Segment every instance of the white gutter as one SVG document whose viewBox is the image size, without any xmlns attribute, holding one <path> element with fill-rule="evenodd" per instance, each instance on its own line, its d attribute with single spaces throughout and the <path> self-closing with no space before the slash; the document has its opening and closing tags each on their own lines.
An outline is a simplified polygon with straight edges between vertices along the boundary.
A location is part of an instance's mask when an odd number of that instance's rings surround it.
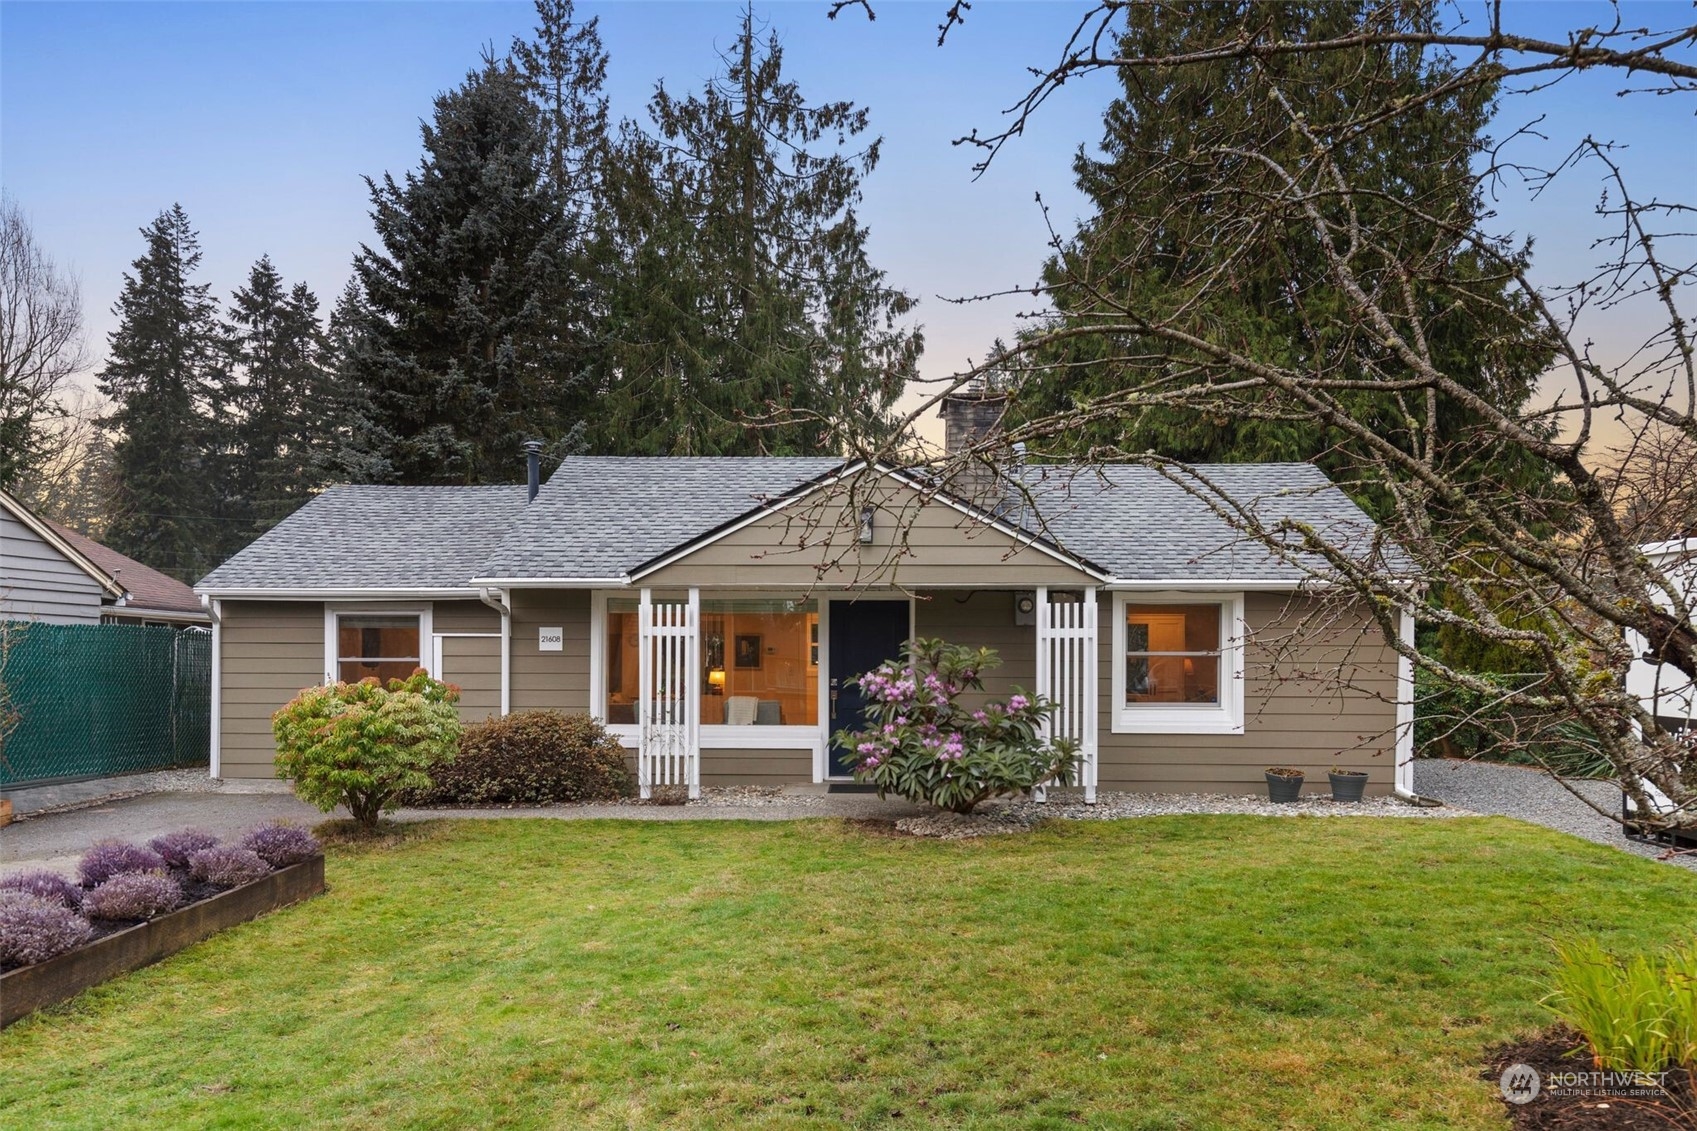
<svg viewBox="0 0 1697 1131">
<path fill-rule="evenodd" d="M 503 717 L 511 713 L 511 606 L 508 593 L 504 590 L 497 589 L 492 599 L 490 587 L 482 587 L 479 592 L 479 598 L 483 603 L 496 610 L 500 616 L 501 626 L 501 677 L 500 712 Z"/>
<path fill-rule="evenodd" d="M 474 586 L 492 588 L 515 588 L 591 589 L 624 588 L 632 584 L 629 575 L 616 577 L 600 578 L 505 577 L 473 578 L 471 582 Z"/>
<path fill-rule="evenodd" d="M 198 588 L 194 591 L 202 598 L 272 600 L 376 600 L 397 598 L 455 600 L 474 599 L 478 598 L 478 587 L 474 585 L 456 588 L 395 587 L 390 588 Z"/>
<path fill-rule="evenodd" d="M 212 623 L 209 745 L 209 778 L 220 779 L 221 773 L 222 629 L 220 602 L 203 595 L 200 601 Z"/>
</svg>

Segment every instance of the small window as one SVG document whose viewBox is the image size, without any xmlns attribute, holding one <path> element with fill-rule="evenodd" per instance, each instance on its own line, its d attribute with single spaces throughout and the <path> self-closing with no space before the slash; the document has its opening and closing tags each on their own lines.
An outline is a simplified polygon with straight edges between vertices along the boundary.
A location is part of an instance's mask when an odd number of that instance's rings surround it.
<svg viewBox="0 0 1697 1131">
<path fill-rule="evenodd" d="M 1191 605 L 1126 605 L 1124 701 L 1128 706 L 1190 704 L 1219 705 L 1221 674 L 1221 606 L 1217 604 Z"/>
<path fill-rule="evenodd" d="M 1112 730 L 1129 734 L 1244 734 L 1244 653 L 1243 598 L 1240 593 L 1221 596 L 1166 592 L 1159 594 L 1118 594 L 1115 604 Z"/>
<path fill-rule="evenodd" d="M 336 618 L 337 678 L 346 682 L 356 682 L 370 676 L 386 683 L 390 679 L 405 679 L 422 665 L 420 618 L 415 615 L 386 615 L 342 614 Z"/>
</svg>

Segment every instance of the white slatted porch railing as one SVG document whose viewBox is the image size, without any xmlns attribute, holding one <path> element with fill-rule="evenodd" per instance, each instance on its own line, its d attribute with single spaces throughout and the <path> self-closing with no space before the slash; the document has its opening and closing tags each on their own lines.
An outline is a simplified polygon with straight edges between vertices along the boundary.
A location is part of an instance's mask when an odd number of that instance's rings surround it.
<svg viewBox="0 0 1697 1131">
<path fill-rule="evenodd" d="M 1095 589 L 1085 589 L 1079 599 L 1051 600 L 1048 588 L 1036 589 L 1037 693 L 1057 703 L 1057 708 L 1044 727 L 1044 740 L 1069 739 L 1078 744 L 1081 760 L 1070 779 L 1049 784 L 1083 786 L 1086 804 L 1096 800 L 1099 697 L 1098 674 L 1098 610 Z M 1045 789 L 1041 786 L 1032 792 L 1038 801 L 1045 800 Z"/>
<path fill-rule="evenodd" d="M 640 796 L 647 800 L 655 787 L 685 787 L 692 799 L 700 796 L 700 732 L 701 666 L 699 660 L 700 597 L 697 589 L 689 590 L 687 600 L 655 599 L 649 589 L 641 590 L 639 608 L 640 667 L 638 777 Z"/>
</svg>

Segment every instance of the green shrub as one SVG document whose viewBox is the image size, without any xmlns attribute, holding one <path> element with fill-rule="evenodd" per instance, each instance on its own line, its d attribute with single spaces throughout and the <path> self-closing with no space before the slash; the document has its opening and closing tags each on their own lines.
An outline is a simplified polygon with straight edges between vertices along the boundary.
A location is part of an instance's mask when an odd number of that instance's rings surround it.
<svg viewBox="0 0 1697 1131">
<path fill-rule="evenodd" d="M 1653 956 L 1635 955 L 1625 959 L 1607 952 L 1593 939 L 1558 944 L 1555 989 L 1544 1004 L 1586 1038 L 1596 1067 L 1613 1071 L 1650 1073 L 1676 1066 L 1697 1070 L 1697 938 Z"/>
<path fill-rule="evenodd" d="M 433 679 L 420 668 L 406 680 L 391 680 L 386 688 L 373 678 L 306 689 L 273 716 L 277 768 L 282 775 L 293 779 L 296 795 L 328 813 L 343 804 L 361 825 L 373 829 L 382 813 L 398 807 L 401 791 L 428 789 L 431 772 L 454 758 L 462 730 L 454 705 L 459 689 Z"/>
<path fill-rule="evenodd" d="M 860 732 L 838 731 L 834 740 L 859 755 L 854 778 L 876 785 L 880 797 L 891 794 L 964 814 L 991 797 L 1020 793 L 1071 771 L 1077 760 L 1075 743 L 1045 744 L 1040 733 L 1044 719 L 1054 711 L 1054 704 L 1015 689 L 1006 702 L 992 702 L 973 710 L 961 702 L 961 695 L 983 691 L 982 673 L 1001 664 L 996 652 L 922 639 L 905 646 L 901 660 L 886 663 L 855 680 L 865 697 L 868 728 Z"/>
<path fill-rule="evenodd" d="M 408 792 L 406 803 L 428 805 L 533 804 L 616 800 L 631 793 L 633 787 L 623 748 L 592 716 L 554 711 L 521 712 L 467 726 L 457 759 L 433 773 L 430 787 Z"/>
</svg>

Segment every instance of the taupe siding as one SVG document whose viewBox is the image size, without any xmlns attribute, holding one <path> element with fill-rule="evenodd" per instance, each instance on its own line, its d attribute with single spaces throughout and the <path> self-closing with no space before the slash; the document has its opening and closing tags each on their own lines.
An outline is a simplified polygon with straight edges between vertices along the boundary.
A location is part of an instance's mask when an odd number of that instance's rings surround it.
<svg viewBox="0 0 1697 1131">
<path fill-rule="evenodd" d="M 924 503 L 916 492 L 887 480 L 871 493 L 876 500 L 873 543 L 864 546 L 858 542 L 858 509 L 833 500 L 803 503 L 737 531 L 640 580 L 648 586 L 742 586 L 803 587 L 821 583 L 834 587 L 1076 585 L 1088 582 L 1088 575 L 938 502 Z"/>
<path fill-rule="evenodd" d="M 1014 592 L 1006 590 L 978 590 L 963 594 L 946 591 L 919 592 L 915 605 L 915 634 L 922 638 L 940 638 L 954 644 L 995 649 L 1003 663 L 985 676 L 985 698 L 1005 699 L 1016 687 L 1029 691 L 1035 690 L 1036 642 L 1035 627 L 1014 625 Z"/>
<path fill-rule="evenodd" d="M 275 776 L 270 715 L 302 689 L 322 682 L 325 651 L 323 606 L 319 603 L 223 601 L 221 632 L 222 671 L 214 676 L 221 679 L 221 774 L 230 778 L 267 778 Z"/>
<path fill-rule="evenodd" d="M 812 782 L 813 774 L 813 757 L 811 749 L 787 750 L 756 750 L 706 749 L 701 752 L 701 782 L 703 786 L 778 785 Z"/>
<path fill-rule="evenodd" d="M 442 640 L 442 670 L 436 677 L 460 687 L 459 713 L 463 722 L 473 722 L 500 714 L 500 637 L 464 637 L 448 636 Z"/>
<path fill-rule="evenodd" d="M 550 709 L 580 712 L 589 710 L 590 596 L 585 590 L 517 590 L 511 595 L 512 610 L 511 708 L 514 712 Z M 562 627 L 565 642 L 561 652 L 541 652 L 537 644 L 540 627 Z"/>
<path fill-rule="evenodd" d="M 1305 769 L 1308 791 L 1327 791 L 1326 771 L 1333 766 L 1369 772 L 1369 792 L 1386 794 L 1394 784 L 1396 659 L 1362 613 L 1339 615 L 1332 605 L 1314 620 L 1324 624 L 1302 624 L 1305 615 L 1317 612 L 1314 602 L 1281 594 L 1246 594 L 1245 617 L 1252 638 L 1245 655 L 1245 733 L 1241 735 L 1137 735 L 1112 733 L 1113 600 L 1107 593 L 1101 595 L 1100 656 L 1101 694 L 1099 777 L 1100 789 L 1162 792 L 1263 793 L 1265 767 L 1276 764 Z M 1346 667 L 1359 690 L 1339 693 L 1324 677 Z"/>
<path fill-rule="evenodd" d="M 494 609 L 478 600 L 438 601 L 433 604 L 432 617 L 434 633 L 498 633 L 500 629 L 500 616 Z"/>
<path fill-rule="evenodd" d="M 59 624 L 98 623 L 101 617 L 102 589 L 89 575 L 9 513 L 0 508 L 0 617 Z"/>
</svg>

